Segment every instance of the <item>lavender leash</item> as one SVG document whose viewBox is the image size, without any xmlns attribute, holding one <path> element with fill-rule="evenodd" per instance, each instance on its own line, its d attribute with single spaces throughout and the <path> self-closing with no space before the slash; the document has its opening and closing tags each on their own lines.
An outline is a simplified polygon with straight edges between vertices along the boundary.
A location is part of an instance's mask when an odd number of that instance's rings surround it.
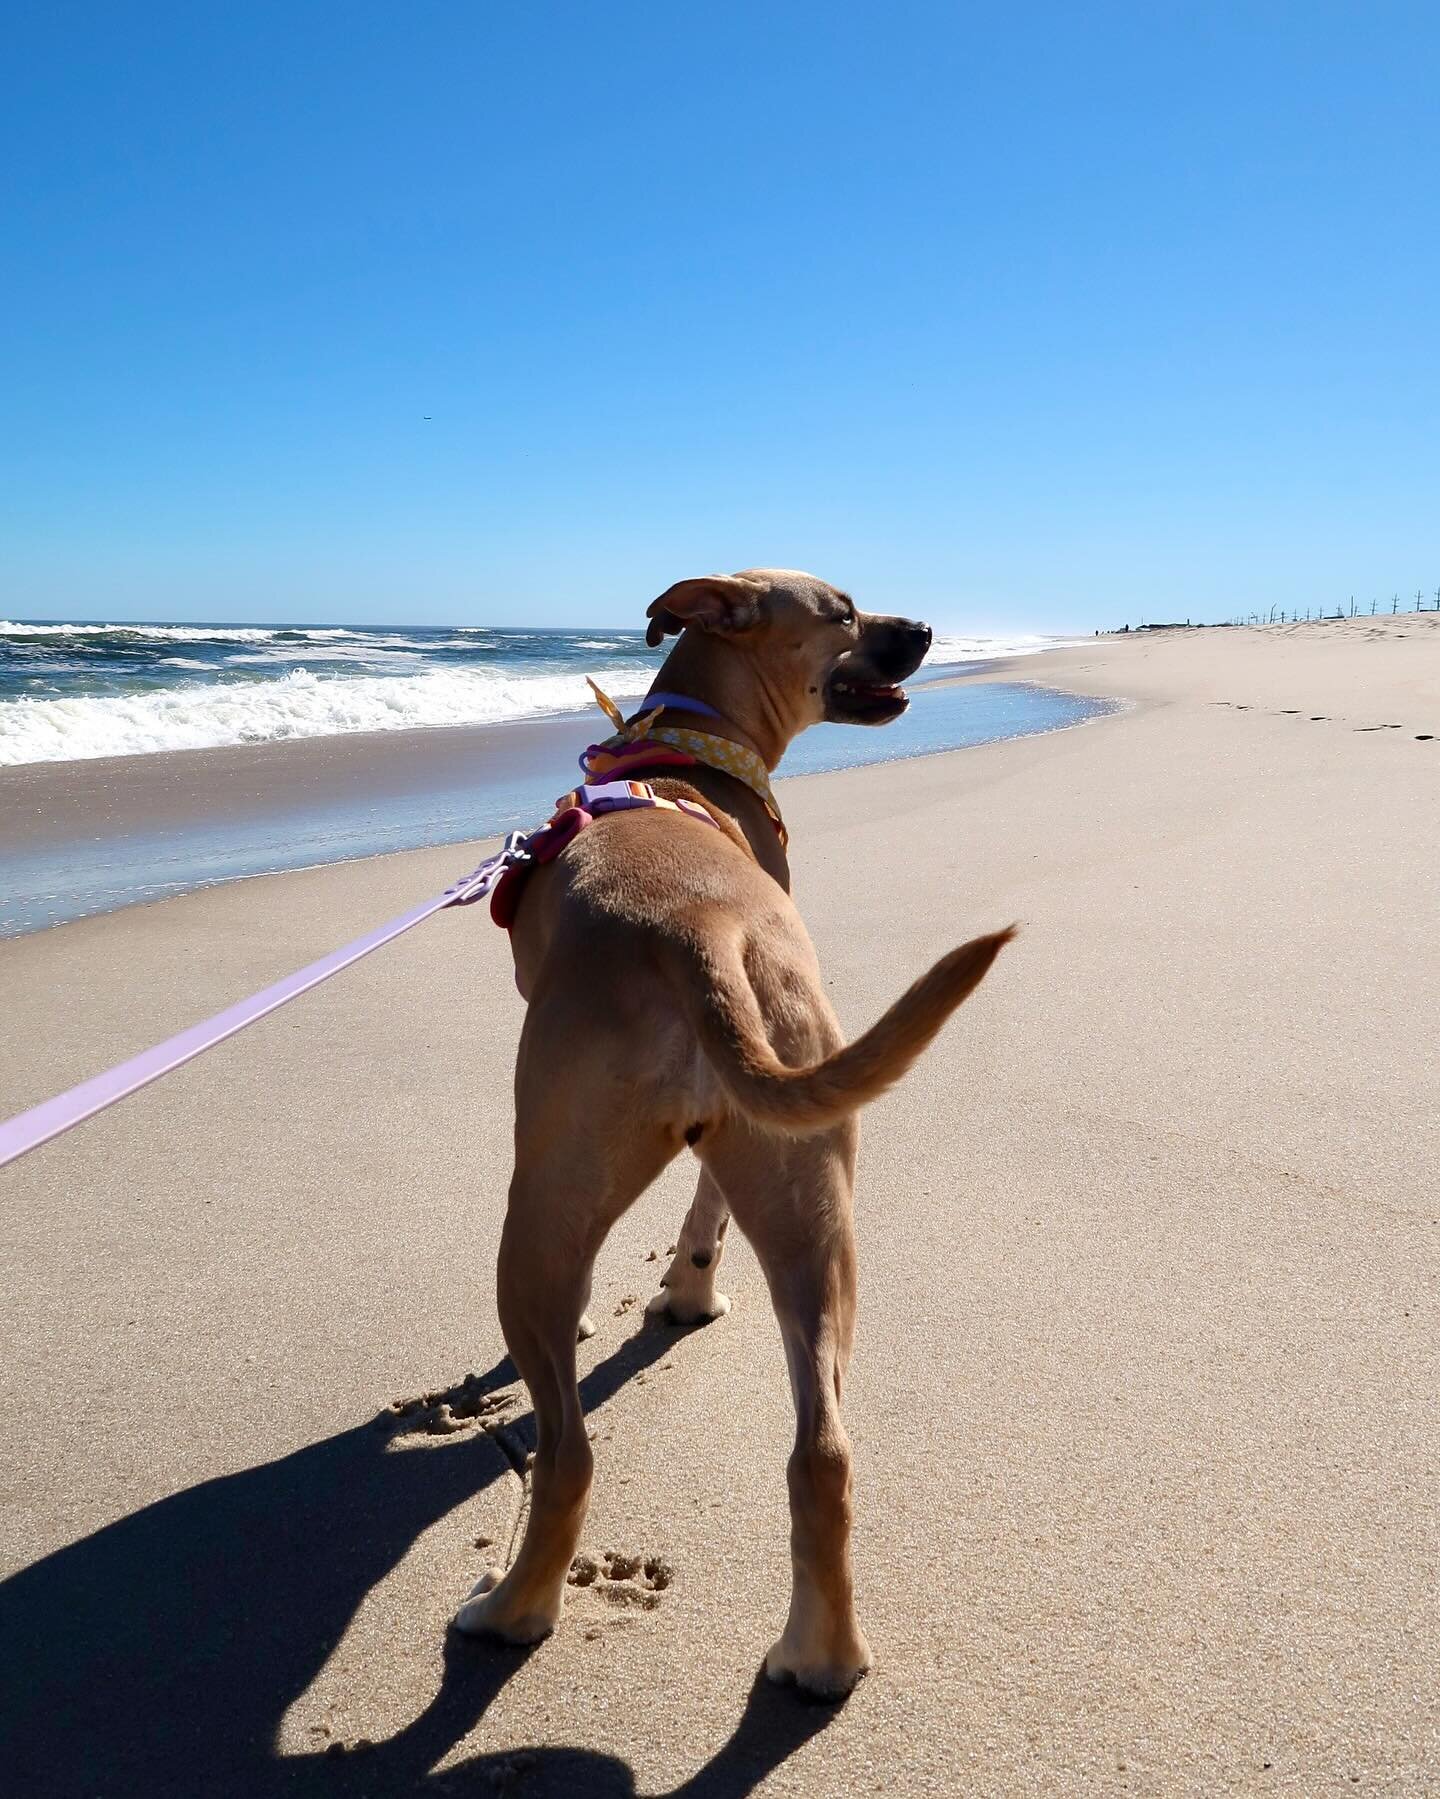
<svg viewBox="0 0 1440 1799">
<path fill-rule="evenodd" d="M 415 907 L 257 993 L 103 1073 L 0 1124 L 0 1168 L 175 1069 L 266 1016 L 417 925 L 443 908 L 472 904 L 488 895 L 507 868 L 525 860 L 524 834 L 509 833 L 503 848 L 438 896 Z"/>
</svg>

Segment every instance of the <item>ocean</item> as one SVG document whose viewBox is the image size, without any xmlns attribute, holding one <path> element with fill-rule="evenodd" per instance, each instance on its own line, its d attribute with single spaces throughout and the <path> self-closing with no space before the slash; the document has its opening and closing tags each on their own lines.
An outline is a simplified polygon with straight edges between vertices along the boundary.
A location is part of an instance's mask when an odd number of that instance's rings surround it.
<svg viewBox="0 0 1440 1799">
<path fill-rule="evenodd" d="M 0 621 L 0 766 L 217 747 L 366 732 L 499 723 L 589 709 L 588 674 L 616 698 L 641 698 L 662 658 L 637 631 L 191 624 L 32 623 Z M 1042 650 L 1048 639 L 941 636 L 932 651 L 927 670 Z"/>
<path fill-rule="evenodd" d="M 0 623 L 0 938 L 233 879 L 397 850 L 482 838 L 543 822 L 557 795 L 578 778 L 577 751 L 609 732 L 584 683 L 587 673 L 623 704 L 643 698 L 663 657 L 636 632 L 462 628 L 55 624 Z M 787 777 L 909 757 L 1068 727 L 1112 708 L 1029 681 L 956 686 L 942 677 L 1046 649 L 1053 638 L 940 636 L 910 690 L 911 709 L 893 725 L 877 729 L 820 725 L 796 740 L 778 772 Z"/>
</svg>

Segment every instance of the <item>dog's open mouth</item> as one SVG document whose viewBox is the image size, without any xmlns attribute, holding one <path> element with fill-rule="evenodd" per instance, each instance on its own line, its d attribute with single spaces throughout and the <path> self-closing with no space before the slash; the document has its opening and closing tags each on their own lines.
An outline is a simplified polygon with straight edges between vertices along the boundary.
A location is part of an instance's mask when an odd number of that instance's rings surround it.
<svg viewBox="0 0 1440 1799">
<path fill-rule="evenodd" d="M 863 724 L 885 724 L 900 716 L 909 705 L 908 697 L 901 685 L 863 676 L 857 671 L 851 672 L 843 662 L 826 684 L 826 718 L 832 722 Z"/>
<path fill-rule="evenodd" d="M 909 700 L 900 683 L 916 673 L 932 643 L 932 635 L 929 626 L 905 619 L 869 618 L 854 645 L 833 665 L 825 685 L 825 718 L 831 722 L 878 726 L 894 721 L 908 708 Z"/>
</svg>

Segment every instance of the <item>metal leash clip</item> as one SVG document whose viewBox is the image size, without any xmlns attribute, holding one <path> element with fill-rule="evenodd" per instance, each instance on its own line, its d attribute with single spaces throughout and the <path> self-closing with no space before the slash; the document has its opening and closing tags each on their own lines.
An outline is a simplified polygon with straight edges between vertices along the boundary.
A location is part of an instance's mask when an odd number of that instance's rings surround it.
<svg viewBox="0 0 1440 1799">
<path fill-rule="evenodd" d="M 503 874 L 510 868 L 519 866 L 533 860 L 527 848 L 528 834 L 517 830 L 507 834 L 502 849 L 459 880 L 447 892 L 446 906 L 466 906 L 488 896 Z"/>
</svg>

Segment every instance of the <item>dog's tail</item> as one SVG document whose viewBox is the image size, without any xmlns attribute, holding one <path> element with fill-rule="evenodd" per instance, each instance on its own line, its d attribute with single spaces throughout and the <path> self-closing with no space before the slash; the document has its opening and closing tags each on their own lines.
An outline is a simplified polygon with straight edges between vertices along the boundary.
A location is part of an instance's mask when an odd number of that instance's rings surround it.
<svg viewBox="0 0 1440 1799">
<path fill-rule="evenodd" d="M 702 949 L 699 969 L 692 963 L 680 985 L 703 1051 L 735 1107 L 754 1122 L 788 1134 L 802 1135 L 822 1128 L 873 1100 L 900 1078 L 935 1037 L 952 1012 L 975 990 L 1018 927 L 977 937 L 948 953 L 914 984 L 858 1039 L 815 1065 L 788 1068 L 775 1054 L 737 942 L 711 941 Z"/>
</svg>

